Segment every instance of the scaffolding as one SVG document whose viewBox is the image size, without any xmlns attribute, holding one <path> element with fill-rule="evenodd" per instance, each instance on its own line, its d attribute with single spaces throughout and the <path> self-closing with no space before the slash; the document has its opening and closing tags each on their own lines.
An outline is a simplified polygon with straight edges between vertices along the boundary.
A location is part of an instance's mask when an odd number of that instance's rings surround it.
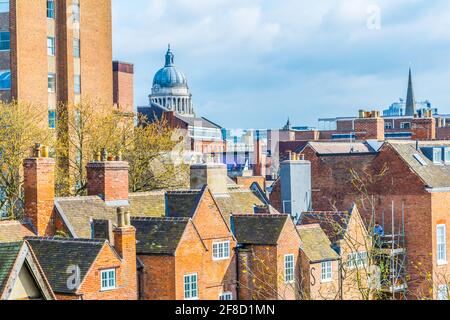
<svg viewBox="0 0 450 320">
<path fill-rule="evenodd" d="M 407 287 L 407 257 L 405 233 L 405 216 L 404 203 L 402 203 L 401 214 L 401 221 L 396 224 L 395 213 L 395 206 L 393 201 L 392 201 L 390 226 L 391 230 L 389 234 L 375 236 L 374 251 L 374 257 L 376 265 L 380 268 L 380 289 L 381 293 L 385 299 L 390 299 L 394 300 L 401 299 L 406 299 Z M 382 228 L 386 231 L 385 218 L 385 213 L 383 209 L 382 216 Z"/>
</svg>

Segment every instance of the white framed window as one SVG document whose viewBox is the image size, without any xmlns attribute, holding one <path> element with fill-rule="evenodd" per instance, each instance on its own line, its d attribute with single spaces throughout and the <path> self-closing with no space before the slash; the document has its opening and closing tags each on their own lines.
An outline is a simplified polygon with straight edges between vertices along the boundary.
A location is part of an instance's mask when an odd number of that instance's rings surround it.
<svg viewBox="0 0 450 320">
<path fill-rule="evenodd" d="M 56 92 L 56 74 L 54 73 L 48 73 L 48 92 L 52 93 Z"/>
<path fill-rule="evenodd" d="M 222 293 L 219 297 L 219 301 L 220 300 L 226 301 L 233 300 L 233 296 L 231 292 L 226 292 Z"/>
<path fill-rule="evenodd" d="M 450 299 L 449 294 L 449 286 L 445 284 L 444 285 L 440 285 L 438 286 L 437 299 L 440 300 L 448 300 Z"/>
<path fill-rule="evenodd" d="M 409 122 L 401 122 L 400 127 L 402 129 L 410 129 L 411 127 L 411 123 Z"/>
<path fill-rule="evenodd" d="M 368 261 L 367 262 L 368 258 L 367 252 L 358 252 L 354 253 L 350 253 L 348 256 L 347 266 L 351 269 L 358 268 L 366 266 Z"/>
<path fill-rule="evenodd" d="M 0 0 L 0 13 L 8 13 L 10 10 L 10 1 L 8 0 Z"/>
<path fill-rule="evenodd" d="M 294 254 L 284 255 L 284 277 L 285 283 L 293 283 L 295 278 L 294 271 Z"/>
<path fill-rule="evenodd" d="M 1 70 L 0 73 L 0 90 L 10 90 L 11 88 L 11 71 L 9 70 Z"/>
<path fill-rule="evenodd" d="M 442 161 L 442 149 L 440 148 L 434 148 L 433 151 L 433 162 L 436 163 L 441 163 Z"/>
<path fill-rule="evenodd" d="M 48 120 L 49 128 L 51 129 L 55 129 L 56 127 L 56 110 L 49 110 L 48 113 Z"/>
<path fill-rule="evenodd" d="M 54 19 L 55 17 L 55 4 L 54 0 L 47 0 L 47 18 L 50 19 Z"/>
<path fill-rule="evenodd" d="M 114 269 L 109 269 L 105 270 L 102 270 L 101 273 L 101 290 L 103 291 L 116 289 L 116 270 Z"/>
<path fill-rule="evenodd" d="M 227 241 L 223 242 L 217 242 L 213 243 L 213 260 L 222 260 L 229 259 L 230 257 L 230 241 Z"/>
<path fill-rule="evenodd" d="M 437 225 L 437 233 L 436 231 L 437 239 L 437 261 L 438 265 L 448 264 L 447 263 L 447 254 L 446 249 L 447 251 L 446 244 L 446 225 L 444 224 L 439 224 L 441 225 Z"/>
<path fill-rule="evenodd" d="M 392 129 L 392 122 L 385 122 L 385 129 Z"/>
<path fill-rule="evenodd" d="M 332 280 L 332 261 L 321 262 L 321 283 L 333 281 Z"/>
<path fill-rule="evenodd" d="M 187 300 L 193 300 L 198 299 L 198 278 L 197 274 L 189 274 L 184 276 L 184 299 Z"/>
<path fill-rule="evenodd" d="M 48 56 L 55 56 L 55 51 L 56 53 L 55 46 L 55 38 L 53 37 L 47 37 L 47 52 Z"/>
<path fill-rule="evenodd" d="M 450 163 L 450 148 L 445 148 L 444 151 L 444 160 L 446 163 Z"/>
</svg>

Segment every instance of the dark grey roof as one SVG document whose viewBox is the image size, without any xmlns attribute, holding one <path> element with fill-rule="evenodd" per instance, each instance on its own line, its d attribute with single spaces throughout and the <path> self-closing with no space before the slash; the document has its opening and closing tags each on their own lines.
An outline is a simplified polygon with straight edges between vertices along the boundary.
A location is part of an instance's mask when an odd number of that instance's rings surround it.
<svg viewBox="0 0 450 320">
<path fill-rule="evenodd" d="M 189 218 L 131 218 L 131 224 L 136 228 L 137 250 L 137 254 L 144 255 L 174 255 L 179 243 L 190 220 Z"/>
<path fill-rule="evenodd" d="M 416 149 L 416 142 L 410 141 L 389 141 L 385 144 L 389 144 L 400 156 L 406 163 L 417 175 L 424 183 L 426 187 L 433 188 L 450 188 L 450 164 L 436 164 L 427 158 L 420 148 L 427 147 L 450 147 L 450 141 L 420 142 L 419 145 L 419 150 Z M 427 164 L 423 166 L 414 155 L 419 155 L 422 160 Z"/>
<path fill-rule="evenodd" d="M 158 104 L 151 102 L 149 106 L 138 107 L 138 113 L 142 115 L 146 116 L 148 122 L 152 122 L 158 120 L 162 118 L 165 112 L 169 112 L 170 110 Z M 194 126 L 198 127 L 214 129 L 221 129 L 221 126 L 203 117 L 198 117 L 184 116 L 174 113 L 176 118 L 190 126 Z"/>
<path fill-rule="evenodd" d="M 55 203 L 58 212 L 62 214 L 63 218 L 67 220 L 67 224 L 72 228 L 71 232 L 73 237 L 86 238 L 91 238 L 91 221 L 95 219 L 98 220 L 109 220 L 116 224 L 116 207 L 107 206 L 101 198 L 96 196 L 90 196 L 88 197 L 78 197 L 56 198 Z M 129 198 L 131 216 L 150 217 L 160 217 L 165 215 L 165 199 L 164 192 L 158 192 L 136 193 L 130 193 Z"/>
<path fill-rule="evenodd" d="M 18 255 L 23 245 L 23 240 L 22 242 L 4 243 L 0 243 L 0 297 L 7 280 L 8 280 Z"/>
<path fill-rule="evenodd" d="M 231 218 L 231 225 L 238 243 L 244 245 L 276 245 L 286 222 L 289 217 L 288 215 L 275 214 L 267 215 L 256 214 L 252 215 L 233 215 Z"/>
<path fill-rule="evenodd" d="M 80 283 L 82 283 L 90 268 L 96 259 L 106 242 L 105 240 L 71 239 L 42 238 L 36 237 L 28 237 L 26 239 L 30 244 L 54 292 L 61 293 L 76 293 L 78 288 L 68 288 L 67 281 L 70 274 L 70 267 L 77 266 L 80 271 Z"/>
<path fill-rule="evenodd" d="M 166 193 L 166 216 L 171 217 L 192 217 L 204 191 L 202 190 L 191 190 L 187 191 L 170 191 Z"/>
</svg>

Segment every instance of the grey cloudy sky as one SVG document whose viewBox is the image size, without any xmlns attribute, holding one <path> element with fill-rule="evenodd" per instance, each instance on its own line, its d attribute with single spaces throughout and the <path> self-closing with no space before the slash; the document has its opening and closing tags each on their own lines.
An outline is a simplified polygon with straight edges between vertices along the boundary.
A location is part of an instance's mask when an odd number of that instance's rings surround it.
<svg viewBox="0 0 450 320">
<path fill-rule="evenodd" d="M 355 115 L 360 108 L 380 109 L 406 95 L 408 66 L 412 65 L 417 100 L 429 99 L 443 113 L 450 113 L 450 1 L 442 0 L 227 0 L 113 0 L 114 58 L 135 63 L 135 95 L 137 104 L 146 105 L 154 74 L 163 64 L 167 43 L 171 43 L 175 56 L 175 64 L 187 75 L 197 113 L 229 128 L 277 128 L 284 124 L 289 115 L 294 125 L 317 125 L 318 117 L 348 116 Z M 379 7 L 381 20 L 377 20 Z"/>
</svg>

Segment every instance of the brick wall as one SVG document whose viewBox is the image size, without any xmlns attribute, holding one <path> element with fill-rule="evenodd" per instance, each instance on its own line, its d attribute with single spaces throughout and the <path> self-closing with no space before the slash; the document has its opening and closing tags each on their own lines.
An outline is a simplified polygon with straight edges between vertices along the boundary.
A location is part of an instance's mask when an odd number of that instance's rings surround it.
<svg viewBox="0 0 450 320">
<path fill-rule="evenodd" d="M 114 229 L 114 245 L 117 252 L 122 259 L 121 272 L 121 281 L 124 288 L 123 296 L 128 300 L 134 300 L 138 299 L 137 279 L 136 258 L 136 231 L 134 227 L 130 226 L 126 226 L 124 227 Z"/>
<path fill-rule="evenodd" d="M 109 161 L 105 162 L 92 162 L 87 165 L 87 181 L 88 195 L 99 195 L 106 201 L 128 200 L 128 170 L 129 166 L 127 162 L 117 161 Z"/>
<path fill-rule="evenodd" d="M 354 121 L 355 129 L 355 133 L 358 140 L 367 140 L 369 139 L 384 140 L 385 133 L 384 130 L 384 120 L 381 118 L 359 118 Z"/>
<path fill-rule="evenodd" d="M 134 83 L 133 85 L 134 77 L 134 65 L 117 61 L 113 61 L 113 102 L 122 112 L 126 112 L 130 113 L 134 112 Z"/>
<path fill-rule="evenodd" d="M 39 236 L 51 236 L 54 234 L 53 215 L 54 215 L 55 181 L 54 171 L 55 169 L 55 160 L 48 158 L 29 158 L 24 161 L 24 184 L 25 206 L 25 217 L 31 221 Z"/>
</svg>

